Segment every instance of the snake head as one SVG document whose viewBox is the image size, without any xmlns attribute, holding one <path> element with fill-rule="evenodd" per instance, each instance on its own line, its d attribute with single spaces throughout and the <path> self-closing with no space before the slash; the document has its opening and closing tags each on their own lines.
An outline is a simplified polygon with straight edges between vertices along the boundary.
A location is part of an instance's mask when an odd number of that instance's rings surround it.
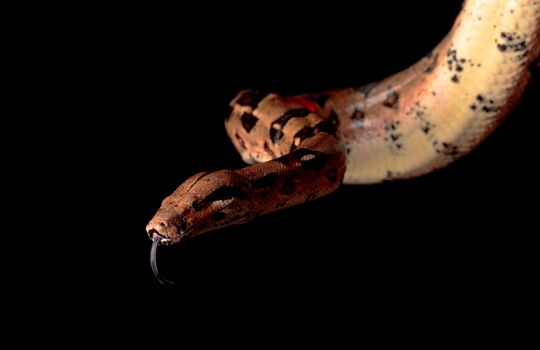
<svg viewBox="0 0 540 350">
<path fill-rule="evenodd" d="M 244 190 L 246 181 L 240 176 L 227 169 L 210 173 L 198 173 L 187 180 L 178 187 L 175 192 L 165 199 L 160 208 L 147 225 L 146 230 L 151 240 L 161 236 L 160 244 L 172 244 L 180 242 L 184 238 L 189 237 L 236 223 L 244 222 L 249 211 L 248 201 L 245 201 L 246 195 Z"/>
</svg>

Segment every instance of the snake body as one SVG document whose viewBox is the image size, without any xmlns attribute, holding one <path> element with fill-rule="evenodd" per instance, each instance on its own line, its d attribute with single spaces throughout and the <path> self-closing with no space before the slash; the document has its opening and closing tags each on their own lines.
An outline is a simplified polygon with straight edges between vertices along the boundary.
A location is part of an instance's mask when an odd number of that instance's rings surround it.
<svg viewBox="0 0 540 350">
<path fill-rule="evenodd" d="M 429 54 L 407 69 L 376 83 L 360 87 L 298 96 L 280 96 L 274 93 L 266 94 L 253 90 L 242 91 L 231 101 L 232 113 L 224 120 L 227 133 L 245 162 L 252 165 L 236 170 L 224 170 L 196 174 L 184 182 L 166 199 L 146 229 L 150 238 L 161 244 L 173 244 L 185 238 L 234 224 L 243 223 L 258 216 L 318 198 L 335 190 L 342 184 L 367 184 L 418 176 L 442 167 L 468 153 L 490 134 L 519 100 L 530 76 L 529 66 L 538 60 L 540 49 L 540 0 L 467 0 L 450 32 Z"/>
</svg>

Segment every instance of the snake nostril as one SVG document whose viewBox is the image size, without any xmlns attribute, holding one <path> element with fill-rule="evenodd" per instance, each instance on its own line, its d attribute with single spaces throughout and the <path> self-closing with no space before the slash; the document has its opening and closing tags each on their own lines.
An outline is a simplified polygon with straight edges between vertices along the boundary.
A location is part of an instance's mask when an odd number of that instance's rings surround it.
<svg viewBox="0 0 540 350">
<path fill-rule="evenodd" d="M 167 226 L 166 223 L 162 222 L 160 222 L 159 225 L 161 228 L 165 228 Z"/>
</svg>

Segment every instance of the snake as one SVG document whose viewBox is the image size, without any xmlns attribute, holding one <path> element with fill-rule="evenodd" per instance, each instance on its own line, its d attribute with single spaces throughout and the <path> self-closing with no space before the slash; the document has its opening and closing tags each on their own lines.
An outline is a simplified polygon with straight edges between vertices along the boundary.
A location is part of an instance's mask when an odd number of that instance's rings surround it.
<svg viewBox="0 0 540 350">
<path fill-rule="evenodd" d="M 441 168 L 466 155 L 490 135 L 519 101 L 530 78 L 530 67 L 537 65 L 540 51 L 540 0 L 466 0 L 450 31 L 435 48 L 410 67 L 379 81 L 362 86 L 302 95 L 286 96 L 255 90 L 243 90 L 230 102 L 231 112 L 225 119 L 225 129 L 234 146 L 248 166 L 240 169 L 197 173 L 183 182 L 172 194 L 163 200 L 161 206 L 145 228 L 152 242 L 151 257 L 152 270 L 161 282 L 156 263 L 156 246 L 174 244 L 203 233 L 246 222 L 259 216 L 317 199 L 334 191 L 344 184 L 371 184 L 417 177 Z"/>
</svg>

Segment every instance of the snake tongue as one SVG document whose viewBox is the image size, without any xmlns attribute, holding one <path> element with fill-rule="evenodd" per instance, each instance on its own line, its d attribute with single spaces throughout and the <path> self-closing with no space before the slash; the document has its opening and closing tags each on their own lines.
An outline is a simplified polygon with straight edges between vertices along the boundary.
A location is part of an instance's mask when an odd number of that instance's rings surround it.
<svg viewBox="0 0 540 350">
<path fill-rule="evenodd" d="M 167 284 L 173 285 L 175 283 L 171 281 L 164 278 L 160 276 L 159 271 L 157 267 L 157 262 L 156 258 L 157 252 L 157 248 L 160 242 L 163 238 L 160 236 L 156 234 L 152 244 L 150 255 L 150 261 L 151 267 L 155 277 L 160 283 L 164 285 Z"/>
</svg>

